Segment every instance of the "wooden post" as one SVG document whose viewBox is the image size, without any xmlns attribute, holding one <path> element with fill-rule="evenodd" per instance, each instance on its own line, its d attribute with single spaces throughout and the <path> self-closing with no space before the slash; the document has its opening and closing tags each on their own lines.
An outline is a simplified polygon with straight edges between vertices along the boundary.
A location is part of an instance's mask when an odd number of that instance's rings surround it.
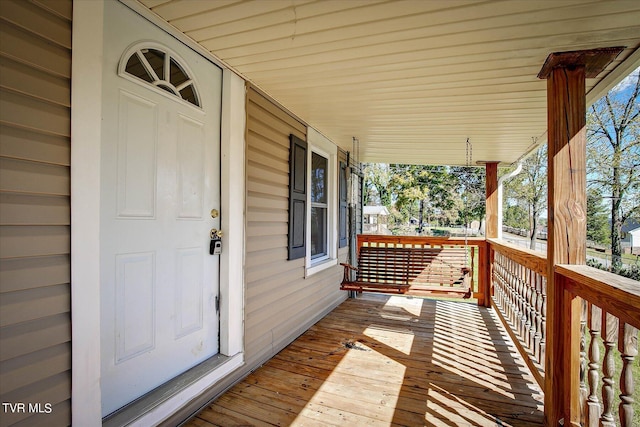
<svg viewBox="0 0 640 427">
<path fill-rule="evenodd" d="M 498 238 L 498 162 L 487 162 L 485 166 L 486 168 L 486 217 L 485 232 L 487 238 Z"/>
<path fill-rule="evenodd" d="M 577 337 L 565 338 L 579 332 L 580 306 L 571 299 L 566 297 L 561 282 L 557 282 L 554 271 L 557 264 L 584 264 L 586 255 L 586 115 L 585 78 L 596 76 L 621 52 L 623 48 L 607 48 L 586 51 L 556 53 L 550 54 L 537 77 L 547 80 L 548 150 L 548 234 L 547 257 L 548 266 L 546 359 L 545 368 L 545 426 L 557 426 L 560 418 L 565 418 L 565 426 L 574 422 L 574 401 L 578 384 L 573 384 L 575 356 L 571 353 Z M 567 366 L 571 368 L 569 372 L 564 372 Z"/>
<path fill-rule="evenodd" d="M 572 377 L 562 375 L 566 365 L 564 358 L 571 359 L 571 340 L 566 340 L 564 332 L 577 330 L 575 325 L 566 323 L 578 317 L 563 318 L 570 313 L 563 309 L 564 290 L 555 280 L 554 268 L 556 264 L 584 264 L 586 253 L 586 148 L 585 127 L 586 123 L 585 70 L 584 66 L 571 67 L 558 67 L 552 70 L 548 80 L 548 240 L 547 257 L 548 261 L 547 342 L 547 358 L 545 368 L 545 424 L 554 427 L 570 408 L 565 398 L 570 395 L 571 384 L 565 384 L 565 380 Z"/>
<path fill-rule="evenodd" d="M 478 277 L 478 291 L 483 295 L 482 299 L 478 298 L 478 306 L 490 307 L 491 298 L 490 297 L 490 266 L 488 252 L 489 254 L 489 246 L 488 242 L 483 242 L 485 243 L 478 246 L 478 264 L 479 268 Z"/>
<path fill-rule="evenodd" d="M 498 238 L 498 162 L 488 162 L 485 164 L 486 172 L 486 213 L 485 234 L 486 238 Z M 485 295 L 483 303 L 479 304 L 490 308 L 492 281 L 491 277 L 492 263 L 492 258 L 489 253 L 489 245 L 487 245 L 483 267 L 480 272 L 483 274 L 484 284 L 482 291 Z"/>
</svg>

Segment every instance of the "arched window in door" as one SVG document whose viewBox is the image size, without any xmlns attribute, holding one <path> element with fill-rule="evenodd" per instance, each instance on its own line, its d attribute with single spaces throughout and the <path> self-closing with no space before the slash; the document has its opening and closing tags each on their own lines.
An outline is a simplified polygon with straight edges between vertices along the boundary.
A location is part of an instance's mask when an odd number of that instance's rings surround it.
<svg viewBox="0 0 640 427">
<path fill-rule="evenodd" d="M 132 77 L 134 81 L 158 88 L 181 99 L 197 107 L 201 107 L 199 96 L 194 82 L 188 69 L 182 60 L 168 49 L 164 48 L 157 44 L 144 43 L 133 46 L 127 50 L 120 61 L 119 70 L 120 75 L 127 78 Z"/>
</svg>

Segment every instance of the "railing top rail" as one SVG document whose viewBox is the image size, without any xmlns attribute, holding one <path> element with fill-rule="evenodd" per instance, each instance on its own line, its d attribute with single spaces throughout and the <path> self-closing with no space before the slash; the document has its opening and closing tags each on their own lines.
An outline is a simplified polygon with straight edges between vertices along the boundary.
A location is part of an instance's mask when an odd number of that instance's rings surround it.
<svg viewBox="0 0 640 427">
<path fill-rule="evenodd" d="M 617 317 L 623 322 L 640 329 L 640 282 L 586 265 L 555 265 L 555 273 L 567 279 L 566 284 L 567 290 L 599 307 L 603 310 Z"/>
<path fill-rule="evenodd" d="M 494 251 L 502 254 L 531 270 L 545 277 L 547 276 L 548 267 L 546 254 L 528 249 L 522 248 L 501 240 L 491 238 L 487 240 L 490 246 Z"/>
<path fill-rule="evenodd" d="M 485 237 L 468 237 L 467 239 L 459 237 L 431 236 L 400 236 L 384 235 L 360 234 L 357 235 L 358 247 L 361 247 L 364 242 L 395 244 L 409 244 L 444 245 L 456 245 L 481 246 L 485 244 Z"/>
</svg>

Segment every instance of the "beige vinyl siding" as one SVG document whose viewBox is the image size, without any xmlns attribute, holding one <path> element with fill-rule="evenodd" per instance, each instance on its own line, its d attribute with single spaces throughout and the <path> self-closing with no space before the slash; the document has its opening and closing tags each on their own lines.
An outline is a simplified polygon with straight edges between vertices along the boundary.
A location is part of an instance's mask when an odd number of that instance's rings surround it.
<svg viewBox="0 0 640 427">
<path fill-rule="evenodd" d="M 247 179 L 247 236 L 246 255 L 245 326 L 246 358 L 249 365 L 259 364 L 276 353 L 328 311 L 345 298 L 345 293 L 338 290 L 341 276 L 340 267 L 334 267 L 305 279 L 304 259 L 287 261 L 289 144 L 289 135 L 293 134 L 306 141 L 306 126 L 251 87 L 248 94 Z M 340 250 L 339 257 L 346 260 L 347 250 Z"/>
<path fill-rule="evenodd" d="M 44 404 L 52 404 L 51 413 L 0 413 L 0 426 L 31 425 L 64 426 L 71 424 L 70 402 L 71 380 L 70 269 L 70 118 L 71 22 L 72 0 L 3 0 L 0 6 L 0 299 L 0 397 L 3 402 L 40 404 L 43 412 L 49 410 Z"/>
</svg>

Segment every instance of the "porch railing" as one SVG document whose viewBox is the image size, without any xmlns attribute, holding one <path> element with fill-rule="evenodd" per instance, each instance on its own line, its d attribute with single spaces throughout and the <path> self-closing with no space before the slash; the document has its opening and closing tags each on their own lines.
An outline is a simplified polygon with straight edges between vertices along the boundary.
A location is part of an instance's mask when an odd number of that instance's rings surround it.
<svg viewBox="0 0 640 427">
<path fill-rule="evenodd" d="M 640 418 L 640 386 L 636 391 L 634 384 L 640 380 L 637 373 L 638 333 L 640 326 L 640 282 L 583 265 L 555 265 L 555 284 L 562 287 L 564 297 L 560 305 L 563 321 L 563 336 L 556 339 L 564 345 L 558 354 L 549 354 L 546 344 L 548 339 L 546 326 L 548 263 L 545 255 L 538 252 L 522 249 L 499 240 L 478 238 L 468 239 L 439 237 L 358 235 L 358 245 L 374 245 L 411 247 L 436 246 L 469 246 L 471 253 L 478 251 L 476 269 L 477 285 L 474 294 L 480 305 L 493 305 L 543 390 L 557 380 L 545 377 L 545 363 L 552 363 L 561 378 L 561 402 L 550 402 L 555 408 L 544 407 L 548 425 L 557 425 L 563 417 L 565 426 L 633 426 Z"/>
<path fill-rule="evenodd" d="M 584 265 L 560 265 L 555 267 L 555 283 L 563 288 L 565 296 L 562 303 L 564 337 L 560 338 L 564 345 L 561 360 L 555 360 L 557 355 L 546 356 L 546 305 L 547 261 L 544 255 L 491 239 L 489 239 L 489 254 L 493 304 L 543 389 L 550 381 L 545 381 L 545 358 L 561 368 L 563 392 L 558 394 L 564 398 L 564 402 L 552 402 L 564 408 L 561 412 L 545 409 L 545 413 L 559 413 L 565 425 L 604 426 L 631 426 L 638 422 L 637 410 L 640 390 L 635 390 L 633 366 L 638 352 L 638 329 L 640 325 L 640 283 Z M 550 425 L 557 425 L 558 420 L 549 420 Z"/>
<path fill-rule="evenodd" d="M 640 325 L 640 282 L 583 265 L 559 265 L 555 267 L 556 283 L 563 287 L 565 296 L 562 308 L 567 330 L 565 342 L 566 349 L 563 363 L 564 383 L 570 385 L 566 391 L 564 409 L 565 425 L 606 426 L 616 425 L 614 413 L 617 408 L 620 425 L 624 427 L 637 425 L 638 419 L 634 417 L 634 400 L 640 390 L 634 390 L 634 361 L 638 353 L 638 329 Z M 616 409 L 614 403 L 616 381 L 619 385 L 619 404 Z M 600 346 L 604 346 L 604 359 L 600 361 Z M 616 345 L 620 364 L 614 361 Z M 598 387 L 600 372 L 602 370 L 602 386 Z M 620 371 L 616 372 L 616 364 L 622 365 Z"/>
<path fill-rule="evenodd" d="M 494 240 L 489 240 L 491 265 L 490 270 L 493 289 L 493 301 L 498 313 L 507 327 L 520 352 L 524 357 L 539 385 L 543 388 L 546 339 L 546 310 L 547 264 L 546 257 L 540 253 L 530 250 L 522 249 L 510 244 Z"/>
</svg>

